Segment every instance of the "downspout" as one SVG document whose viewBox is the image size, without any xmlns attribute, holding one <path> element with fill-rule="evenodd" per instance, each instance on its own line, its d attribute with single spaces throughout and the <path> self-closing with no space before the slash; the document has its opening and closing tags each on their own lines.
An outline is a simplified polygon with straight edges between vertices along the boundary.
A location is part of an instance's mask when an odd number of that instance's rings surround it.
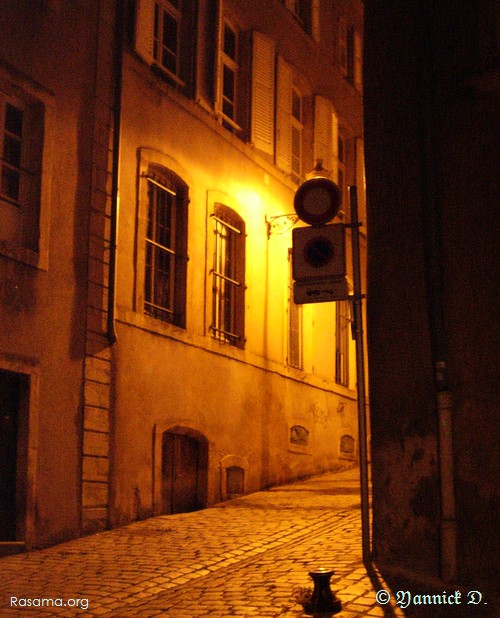
<svg viewBox="0 0 500 618">
<path fill-rule="evenodd" d="M 107 312 L 107 326 L 106 335 L 110 344 L 115 343 L 117 339 L 115 327 L 116 281 L 116 269 L 117 247 L 119 201 L 119 175 L 122 99 L 122 87 L 125 9 L 125 3 L 117 0 L 115 4 L 116 8 L 115 38 L 114 49 L 114 72 L 115 86 L 113 112 L 112 173 L 111 200 L 109 258 L 109 278 Z"/>
<path fill-rule="evenodd" d="M 441 577 L 446 583 L 456 578 L 456 530 L 455 507 L 454 476 L 452 398 L 448 381 L 447 355 L 445 339 L 442 274 L 440 206 L 437 202 L 437 198 L 426 193 L 428 186 L 424 190 L 424 218 L 423 225 L 428 310 L 429 316 L 429 326 L 432 350 L 432 358 L 436 408 L 438 424 L 438 452 L 440 487 L 440 563 Z M 423 184 L 432 179 L 424 177 Z"/>
<path fill-rule="evenodd" d="M 432 11 L 429 6 L 429 11 L 420 11 L 427 21 L 422 24 L 422 51 L 420 69 L 422 101 L 420 124 L 420 147 L 422 183 L 423 239 L 429 327 L 432 351 L 432 359 L 436 409 L 438 424 L 438 450 L 440 489 L 440 574 L 443 581 L 448 582 L 455 579 L 457 572 L 454 473 L 452 399 L 448 381 L 447 356 L 443 297 L 442 227 L 439 184 L 436 175 L 439 165 L 436 110 L 440 110 L 436 87 L 436 78 L 433 71 L 433 64 L 435 60 L 434 35 L 432 25 Z"/>
</svg>

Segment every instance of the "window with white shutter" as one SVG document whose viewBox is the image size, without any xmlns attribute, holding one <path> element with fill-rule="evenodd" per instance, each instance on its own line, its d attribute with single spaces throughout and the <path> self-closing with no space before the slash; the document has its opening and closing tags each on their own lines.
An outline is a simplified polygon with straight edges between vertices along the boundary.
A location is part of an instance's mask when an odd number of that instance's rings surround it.
<svg viewBox="0 0 500 618">
<path fill-rule="evenodd" d="M 314 126 L 314 162 L 321 160 L 323 166 L 328 172 L 332 172 L 332 129 L 333 107 L 329 100 L 320 96 L 315 96 Z"/>
<path fill-rule="evenodd" d="M 292 115 L 291 119 L 292 127 L 291 161 L 292 173 L 293 177 L 296 182 L 300 182 L 302 175 L 302 153 L 303 131 L 303 100 L 299 91 L 294 87 L 292 90 Z"/>
<path fill-rule="evenodd" d="M 274 118 L 275 74 L 275 51 L 274 42 L 268 37 L 258 32 L 253 32 L 252 76 L 251 117 L 251 139 L 255 147 L 272 156 L 274 149 Z"/>
<path fill-rule="evenodd" d="M 315 101 L 314 124 L 314 162 L 321 158 L 323 166 L 330 174 L 333 181 L 337 183 L 338 167 L 338 117 L 332 104 L 331 101 L 321 96 L 316 96 Z"/>
<path fill-rule="evenodd" d="M 154 26 L 155 4 L 155 0 L 138 0 L 136 7 L 135 34 L 135 50 L 148 64 L 152 64 L 154 59 L 153 53 L 154 39 Z"/>
<path fill-rule="evenodd" d="M 276 109 L 276 165 L 286 173 L 290 173 L 292 169 L 292 73 L 291 68 L 279 55 L 277 65 L 277 86 Z"/>
</svg>

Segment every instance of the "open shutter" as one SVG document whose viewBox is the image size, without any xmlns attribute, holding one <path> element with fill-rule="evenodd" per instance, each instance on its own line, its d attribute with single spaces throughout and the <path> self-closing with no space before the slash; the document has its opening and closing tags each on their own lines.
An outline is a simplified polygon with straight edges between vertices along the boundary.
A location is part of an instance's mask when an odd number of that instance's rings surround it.
<svg viewBox="0 0 500 618">
<path fill-rule="evenodd" d="M 152 64 L 153 60 L 154 30 L 154 12 L 155 4 L 154 0 L 137 0 L 135 31 L 135 48 L 137 52 L 148 64 Z"/>
<path fill-rule="evenodd" d="M 338 124 L 338 117 L 336 112 L 332 109 L 332 150 L 331 179 L 337 183 L 338 175 L 338 141 L 339 137 Z"/>
<path fill-rule="evenodd" d="M 263 152 L 273 155 L 274 143 L 274 92 L 275 52 L 273 40 L 258 32 L 253 32 L 252 74 L 252 85 L 251 134 L 252 143 Z"/>
<path fill-rule="evenodd" d="M 331 103 L 328 99 L 316 95 L 315 100 L 314 129 L 314 162 L 321 158 L 324 168 L 329 171 L 332 171 L 332 128 L 333 108 Z"/>
<path fill-rule="evenodd" d="M 355 31 L 354 34 L 354 84 L 356 88 L 361 89 L 362 85 L 362 38 L 359 32 Z"/>
<path fill-rule="evenodd" d="M 320 22 L 321 24 L 320 15 L 320 0 L 312 0 L 311 5 L 311 32 L 312 36 L 316 41 L 320 42 Z"/>
<path fill-rule="evenodd" d="M 217 13 L 214 15 L 215 25 L 215 32 L 216 44 L 214 84 L 215 106 L 217 114 L 221 114 L 222 110 L 222 68 L 223 30 L 223 26 L 224 22 L 221 2 L 217 2 L 215 8 Z"/>
<path fill-rule="evenodd" d="M 340 70 L 345 77 L 347 74 L 347 24 L 345 18 L 339 17 L 337 25 L 337 60 Z"/>
<path fill-rule="evenodd" d="M 359 219 L 366 227 L 366 183 L 365 176 L 364 153 L 364 140 L 358 137 L 355 142 L 356 170 L 356 181 L 358 200 L 358 211 Z"/>
<path fill-rule="evenodd" d="M 277 87 L 276 110 L 276 163 L 278 167 L 287 173 L 291 173 L 291 126 L 292 104 L 292 75 L 290 66 L 278 55 L 277 70 Z"/>
</svg>

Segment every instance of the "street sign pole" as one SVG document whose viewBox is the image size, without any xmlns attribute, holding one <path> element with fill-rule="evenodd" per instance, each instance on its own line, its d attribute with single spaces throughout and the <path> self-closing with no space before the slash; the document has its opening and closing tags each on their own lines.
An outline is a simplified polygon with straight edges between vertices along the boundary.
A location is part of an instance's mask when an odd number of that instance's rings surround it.
<svg viewBox="0 0 500 618">
<path fill-rule="evenodd" d="M 300 219 L 311 226 L 310 228 L 299 228 L 293 231 L 292 271 L 294 280 L 294 302 L 298 304 L 347 300 L 352 301 L 356 357 L 358 424 L 361 508 L 362 550 L 363 561 L 367 569 L 371 562 L 371 545 L 366 408 L 363 327 L 359 229 L 361 225 L 358 218 L 357 188 L 353 185 L 349 189 L 351 212 L 351 224 L 328 224 L 340 209 L 340 192 L 337 185 L 327 178 L 317 174 L 305 181 L 296 192 L 294 200 L 294 208 Z M 353 294 L 349 296 L 345 277 L 345 255 L 344 232 L 345 228 L 351 228 L 352 235 Z M 314 170 L 319 173 L 322 168 L 320 160 Z"/>
<path fill-rule="evenodd" d="M 365 379 L 364 354 L 362 302 L 360 258 L 359 229 L 361 225 L 358 220 L 357 187 L 351 185 L 349 189 L 351 213 L 351 224 L 346 225 L 352 229 L 353 294 L 351 298 L 353 308 L 354 330 L 356 354 L 358 419 L 360 474 L 361 506 L 362 548 L 363 561 L 366 567 L 371 563 L 370 515 L 369 508 L 369 489 L 368 466 Z"/>
</svg>

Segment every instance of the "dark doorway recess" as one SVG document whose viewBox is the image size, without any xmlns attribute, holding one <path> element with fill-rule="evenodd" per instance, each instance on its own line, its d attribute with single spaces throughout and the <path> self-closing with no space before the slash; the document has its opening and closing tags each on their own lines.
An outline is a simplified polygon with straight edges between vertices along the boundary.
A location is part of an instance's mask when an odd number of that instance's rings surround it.
<svg viewBox="0 0 500 618">
<path fill-rule="evenodd" d="M 194 511 L 206 506 L 208 445 L 206 438 L 200 434 L 180 427 L 163 432 L 162 441 L 162 514 L 173 514 Z"/>
<path fill-rule="evenodd" d="M 18 520 L 21 488 L 19 479 L 21 475 L 19 463 L 21 454 L 19 446 L 20 426 L 22 411 L 23 390 L 25 383 L 25 376 L 12 372 L 0 370 L 0 542 L 17 541 Z"/>
</svg>

